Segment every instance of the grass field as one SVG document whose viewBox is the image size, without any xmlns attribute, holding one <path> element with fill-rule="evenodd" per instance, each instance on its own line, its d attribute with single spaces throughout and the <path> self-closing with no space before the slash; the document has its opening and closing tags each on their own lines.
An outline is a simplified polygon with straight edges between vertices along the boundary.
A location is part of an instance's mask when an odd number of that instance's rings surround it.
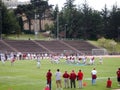
<svg viewBox="0 0 120 90">
<path fill-rule="evenodd" d="M 84 78 L 83 82 L 86 82 L 87 84 L 87 86 L 82 89 L 85 90 L 109 90 L 120 89 L 120 87 L 117 86 L 116 73 L 117 70 L 120 65 L 120 57 L 116 57 L 118 58 L 103 58 L 103 65 L 99 65 L 99 60 L 97 59 L 96 58 L 95 65 L 89 66 L 70 65 L 69 65 L 65 63 L 64 64 L 64 60 L 60 60 L 62 61 L 58 64 L 51 64 L 48 59 L 42 60 L 41 61 L 41 67 L 38 69 L 36 65 L 36 61 L 34 60 L 25 60 L 15 61 L 15 62 L 14 66 L 11 66 L 10 61 L 6 61 L 5 65 L 2 65 L 1 61 L 0 64 L 0 90 L 43 90 L 46 84 L 46 72 L 49 70 L 47 69 L 51 69 L 52 75 L 53 73 L 52 80 L 52 90 L 56 90 L 55 77 L 55 73 L 57 68 L 58 70 L 58 67 L 63 74 L 66 69 L 70 74 L 71 70 L 73 70 L 73 68 L 76 72 L 77 73 L 80 68 L 82 70 L 84 74 Z M 91 71 L 95 66 L 98 73 L 97 74 L 98 78 L 97 79 L 97 84 L 93 86 L 91 84 Z M 109 88 L 111 89 L 106 88 L 106 81 L 108 77 L 111 77 L 112 82 L 112 88 Z M 70 89 L 64 89 L 63 87 L 63 90 L 79 90 L 77 87 L 76 89 L 72 88 L 74 89 L 68 88 Z M 64 86 L 63 79 L 62 80 L 62 84 L 64 88 Z M 78 87 L 78 83 L 76 80 L 76 86 Z"/>
</svg>

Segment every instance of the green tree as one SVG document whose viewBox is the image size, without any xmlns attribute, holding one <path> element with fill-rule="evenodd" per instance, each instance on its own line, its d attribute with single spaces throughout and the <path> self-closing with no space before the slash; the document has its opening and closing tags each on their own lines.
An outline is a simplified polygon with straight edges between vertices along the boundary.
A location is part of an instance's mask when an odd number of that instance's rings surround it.
<svg viewBox="0 0 120 90">
<path fill-rule="evenodd" d="M 102 19 L 100 15 L 100 12 L 99 12 L 95 10 L 91 9 L 87 3 L 86 1 L 79 10 L 80 16 L 78 19 L 80 21 L 79 25 L 82 25 L 80 27 L 80 31 L 83 39 L 97 39 L 100 35 L 101 37 L 101 31 L 100 30 L 102 27 Z"/>
<path fill-rule="evenodd" d="M 51 36 L 56 37 L 57 37 L 57 14 L 59 13 L 59 9 L 58 5 L 56 5 L 54 10 L 53 11 L 52 15 L 54 23 L 51 33 L 54 34 Z"/>
<path fill-rule="evenodd" d="M 29 4 L 27 5 L 18 5 L 16 9 L 14 10 L 16 15 L 18 16 L 19 23 L 21 27 L 21 31 L 25 30 L 24 29 L 23 26 L 24 22 L 28 22 L 30 33 L 31 31 L 31 21 L 34 17 L 34 13 L 32 12 L 34 12 L 34 8 L 33 5 Z M 22 16 L 25 15 L 27 18 L 27 20 L 25 21 L 22 20 Z"/>
<path fill-rule="evenodd" d="M 40 30 L 38 31 L 41 31 L 42 30 L 41 25 L 41 20 L 46 18 L 45 17 L 44 14 L 45 16 L 45 12 L 46 10 L 51 8 L 51 5 L 48 5 L 48 1 L 46 0 L 47 1 L 41 0 L 31 0 L 32 5 L 34 6 L 34 11 L 36 12 L 33 12 L 39 15 L 39 24 Z"/>
<path fill-rule="evenodd" d="M 110 14 L 110 26 L 108 27 L 110 27 L 108 35 L 108 38 L 110 38 L 120 41 L 120 9 L 116 7 L 118 6 L 114 5 Z"/>
<path fill-rule="evenodd" d="M 103 30 L 102 28 L 103 33 L 102 31 L 104 37 L 108 38 L 106 37 L 108 37 L 109 25 L 109 19 L 110 15 L 109 17 L 110 13 L 108 10 L 106 5 L 105 4 L 104 9 L 102 9 L 101 14 L 103 25 Z"/>
<path fill-rule="evenodd" d="M 66 37 L 67 38 L 73 38 L 73 34 L 74 36 L 73 31 L 74 27 L 73 29 L 74 25 L 73 21 L 74 23 L 74 17 L 75 19 L 74 14 L 76 11 L 76 9 L 74 3 L 75 0 L 66 0 L 66 4 L 65 2 L 63 10 L 64 18 L 65 22 L 64 25 L 67 24 Z"/>
<path fill-rule="evenodd" d="M 0 5 L 2 8 L 1 7 L 2 11 L 2 34 L 5 34 L 6 36 L 10 34 L 14 34 L 12 33 L 16 34 L 20 34 L 20 30 L 19 32 L 20 28 L 20 27 L 17 21 L 17 19 L 14 14 L 13 10 L 9 10 L 5 7 L 3 3 L 1 1 Z"/>
</svg>

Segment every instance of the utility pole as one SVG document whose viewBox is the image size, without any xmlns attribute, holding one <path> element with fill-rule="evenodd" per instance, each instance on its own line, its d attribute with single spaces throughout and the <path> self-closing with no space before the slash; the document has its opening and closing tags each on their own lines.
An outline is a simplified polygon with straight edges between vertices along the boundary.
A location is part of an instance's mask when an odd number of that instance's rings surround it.
<svg viewBox="0 0 120 90">
<path fill-rule="evenodd" d="M 0 40 L 2 40 L 2 5 L 0 8 Z"/>
<path fill-rule="evenodd" d="M 65 40 L 67 37 L 67 24 L 65 24 Z"/>
<path fill-rule="evenodd" d="M 38 25 L 37 18 L 40 16 L 36 14 L 36 13 L 35 11 L 34 23 L 34 27 L 35 39 L 39 38 L 38 37 L 38 33 L 39 33 L 38 29 Z"/>
<path fill-rule="evenodd" d="M 57 12 L 57 40 L 59 40 L 59 12 Z"/>
</svg>

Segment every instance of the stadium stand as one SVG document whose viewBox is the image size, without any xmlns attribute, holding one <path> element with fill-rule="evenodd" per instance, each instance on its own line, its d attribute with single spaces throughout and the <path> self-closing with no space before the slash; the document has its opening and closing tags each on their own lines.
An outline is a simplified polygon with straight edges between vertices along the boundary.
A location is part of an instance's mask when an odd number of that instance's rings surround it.
<svg viewBox="0 0 120 90">
<path fill-rule="evenodd" d="M 24 52 L 22 53 L 26 52 L 41 53 L 62 53 L 66 50 L 70 51 L 68 50 L 70 50 L 74 52 L 75 53 L 85 54 L 88 55 L 92 55 L 92 49 L 96 49 L 98 48 L 85 41 L 79 40 L 51 40 L 47 41 L 41 40 L 34 40 L 36 41 L 30 40 L 3 40 L 5 41 L 1 40 L 0 43 L 0 51 L 16 52 Z"/>
</svg>

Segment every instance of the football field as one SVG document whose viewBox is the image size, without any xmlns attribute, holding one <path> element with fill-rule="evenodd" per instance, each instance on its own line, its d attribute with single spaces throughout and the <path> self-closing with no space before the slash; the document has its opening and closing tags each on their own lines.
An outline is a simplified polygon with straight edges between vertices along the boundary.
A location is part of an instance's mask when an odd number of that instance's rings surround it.
<svg viewBox="0 0 120 90">
<path fill-rule="evenodd" d="M 71 64 L 67 64 L 64 59 L 61 60 L 59 64 L 52 64 L 49 59 L 45 59 L 41 60 L 41 67 L 39 68 L 38 69 L 36 64 L 37 64 L 36 60 L 16 60 L 13 66 L 12 67 L 10 61 L 6 61 L 4 66 L 0 60 L 0 90 L 45 90 L 43 89 L 46 85 L 46 74 L 49 68 L 50 70 L 51 68 L 52 76 L 52 90 L 56 90 L 55 75 L 56 70 L 59 69 L 63 73 L 67 70 L 69 74 L 74 69 L 77 74 L 79 69 L 81 69 L 84 74 L 84 77 L 83 82 L 87 84 L 81 89 L 85 90 L 111 90 L 120 89 L 120 88 L 118 85 L 116 76 L 116 72 L 120 66 L 120 57 L 106 57 L 108 58 L 103 58 L 103 63 L 101 66 L 99 63 L 99 59 L 97 58 L 95 58 L 95 64 L 93 65 L 87 65 Z M 91 70 L 95 67 L 97 71 L 97 78 L 96 85 L 91 85 Z M 106 82 L 108 77 L 110 77 L 112 81 L 112 88 L 106 88 Z M 64 86 L 63 78 L 62 77 L 62 82 L 63 90 L 80 90 L 78 87 L 78 82 L 76 79 L 76 89 L 70 89 L 72 88 L 65 89 Z"/>
</svg>

